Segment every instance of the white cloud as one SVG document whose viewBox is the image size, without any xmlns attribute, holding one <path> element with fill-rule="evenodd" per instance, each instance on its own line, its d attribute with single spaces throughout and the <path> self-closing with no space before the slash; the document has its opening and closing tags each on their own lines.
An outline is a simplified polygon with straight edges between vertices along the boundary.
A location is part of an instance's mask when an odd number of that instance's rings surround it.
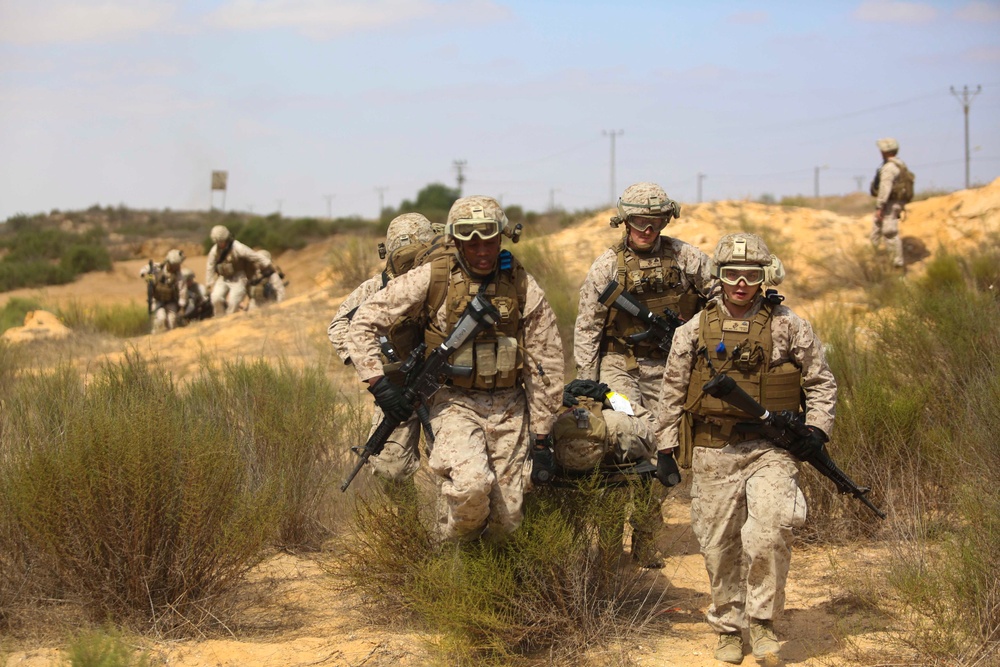
<svg viewBox="0 0 1000 667">
<path fill-rule="evenodd" d="M 955 15 L 958 19 L 974 22 L 987 22 L 1000 21 L 1000 5 L 994 2 L 976 1 L 967 4 L 956 11 Z"/>
<path fill-rule="evenodd" d="M 222 28 L 238 30 L 261 30 L 277 28 L 294 29 L 311 38 L 323 39 L 355 31 L 373 29 L 402 24 L 415 20 L 462 21 L 489 22 L 509 17 L 509 11 L 491 0 L 474 0 L 470 2 L 443 2 L 439 0 L 232 0 L 207 16 L 207 24 Z"/>
<path fill-rule="evenodd" d="M 771 19 L 767 11 L 749 11 L 734 13 L 727 18 L 727 22 L 740 25 L 761 24 L 766 23 Z"/>
<path fill-rule="evenodd" d="M 63 0 L 35 0 L 31 2 L 17 2 L 13 0 L 0 0 L 0 42 L 20 44 L 73 43 L 129 38 L 167 23 L 175 12 L 175 0 L 79 0 L 71 2 Z"/>
<path fill-rule="evenodd" d="M 937 18 L 937 11 L 933 6 L 923 3 L 892 0 L 864 0 L 854 12 L 854 17 L 865 22 L 888 23 L 927 23 Z"/>
</svg>

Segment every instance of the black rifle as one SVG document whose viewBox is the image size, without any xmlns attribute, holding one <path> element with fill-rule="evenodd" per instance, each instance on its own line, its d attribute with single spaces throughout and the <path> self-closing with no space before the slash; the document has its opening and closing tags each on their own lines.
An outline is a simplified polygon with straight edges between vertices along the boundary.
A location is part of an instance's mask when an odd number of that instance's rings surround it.
<svg viewBox="0 0 1000 667">
<path fill-rule="evenodd" d="M 652 337 L 659 348 L 668 354 L 670 349 L 675 330 L 685 322 L 677 314 L 669 309 L 664 309 L 664 315 L 660 316 L 652 312 L 640 303 L 634 296 L 629 293 L 615 280 L 611 280 L 608 285 L 598 298 L 601 303 L 609 308 L 617 308 L 639 319 L 648 326 L 646 331 L 631 335 L 626 337 L 626 341 L 631 345 L 635 345 Z"/>
<path fill-rule="evenodd" d="M 475 337 L 480 331 L 495 324 L 500 319 L 500 313 L 483 294 L 478 294 L 469 304 L 448 338 L 437 347 L 424 359 L 425 343 L 417 346 L 400 369 L 407 375 L 402 395 L 410 405 L 418 405 L 417 412 L 428 438 L 432 443 L 434 438 L 426 412 L 426 404 L 441 385 L 439 378 L 440 374 L 461 375 L 470 375 L 472 367 L 455 367 L 447 362 L 448 357 L 467 341 Z M 350 473 L 340 487 L 342 492 L 346 490 L 354 478 L 371 456 L 379 454 L 392 433 L 403 422 L 386 415 L 375 431 L 360 450 L 355 450 L 359 455 L 359 459 Z"/>
<path fill-rule="evenodd" d="M 152 331 L 152 322 L 154 310 L 153 307 L 156 276 L 156 272 L 152 258 L 150 259 L 148 265 L 148 270 L 145 276 L 145 280 L 147 284 L 147 313 L 150 326 Z"/>
<path fill-rule="evenodd" d="M 809 436 L 810 432 L 801 419 L 790 413 L 785 412 L 773 413 L 767 410 L 737 385 L 736 381 L 724 373 L 719 373 L 702 387 L 706 394 L 723 401 L 759 420 L 758 423 L 740 424 L 750 430 L 755 430 L 779 447 L 787 450 L 797 438 Z M 817 453 L 805 460 L 823 475 L 834 482 L 839 493 L 851 495 L 860 501 L 881 519 L 885 519 L 886 515 L 867 498 L 870 488 L 866 487 L 858 487 L 836 464 L 830 457 L 825 448 L 821 448 Z"/>
</svg>

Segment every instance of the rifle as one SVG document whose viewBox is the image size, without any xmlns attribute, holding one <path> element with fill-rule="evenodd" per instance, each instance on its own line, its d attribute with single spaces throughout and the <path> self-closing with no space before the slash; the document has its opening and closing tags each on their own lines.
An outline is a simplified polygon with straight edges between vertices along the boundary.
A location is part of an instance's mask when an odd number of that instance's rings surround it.
<svg viewBox="0 0 1000 667">
<path fill-rule="evenodd" d="M 684 323 L 678 314 L 669 309 L 664 309 L 664 316 L 656 315 L 640 303 L 634 296 L 629 293 L 615 280 L 611 280 L 603 292 L 599 295 L 598 300 L 608 308 L 617 308 L 639 319 L 647 325 L 646 331 L 626 336 L 627 344 L 635 345 L 652 337 L 660 349 L 669 354 L 669 352 L 675 330 Z"/>
<path fill-rule="evenodd" d="M 156 280 L 156 276 L 153 261 L 151 258 L 148 264 L 148 271 L 145 276 L 145 280 L 147 284 L 147 313 L 151 330 L 152 328 L 153 305 L 154 297 L 154 285 Z"/>
<path fill-rule="evenodd" d="M 428 439 L 433 443 L 434 437 L 430 424 L 426 406 L 429 400 L 440 387 L 439 375 L 443 373 L 454 375 L 468 375 L 472 373 L 472 367 L 455 367 L 447 362 L 448 357 L 467 341 L 475 337 L 480 331 L 495 324 L 500 318 L 500 313 L 483 294 L 477 294 L 467 307 L 449 337 L 424 358 L 426 344 L 422 343 L 416 347 L 400 369 L 406 377 L 403 395 L 409 404 L 418 406 L 416 410 Z M 403 421 L 385 416 L 362 448 L 353 448 L 359 459 L 340 487 L 342 492 L 346 491 L 351 482 L 371 456 L 379 454 L 393 432 Z"/>
<path fill-rule="evenodd" d="M 725 402 L 750 415 L 760 422 L 748 425 L 779 447 L 787 450 L 796 439 L 809 435 L 809 431 L 803 422 L 789 412 L 771 413 L 736 384 L 736 380 L 721 372 L 703 386 L 703 392 Z M 836 464 L 830 457 L 825 448 L 821 448 L 818 453 L 805 460 L 823 475 L 834 482 L 839 493 L 851 495 L 860 501 L 881 519 L 886 519 L 885 513 L 876 507 L 867 497 L 870 487 L 858 487 Z"/>
</svg>

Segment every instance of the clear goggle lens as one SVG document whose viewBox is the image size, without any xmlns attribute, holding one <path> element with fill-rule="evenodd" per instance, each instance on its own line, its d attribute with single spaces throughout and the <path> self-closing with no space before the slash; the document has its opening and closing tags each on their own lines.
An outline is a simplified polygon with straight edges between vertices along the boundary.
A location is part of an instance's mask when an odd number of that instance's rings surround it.
<svg viewBox="0 0 1000 667">
<path fill-rule="evenodd" d="M 661 216 L 656 216 L 636 215 L 634 214 L 629 216 L 626 222 L 629 227 L 637 231 L 644 232 L 655 226 L 664 226 L 668 218 Z"/>
<path fill-rule="evenodd" d="M 756 285 L 763 283 L 765 278 L 765 273 L 763 267 L 748 267 L 744 265 L 739 265 L 735 266 L 722 266 L 720 270 L 720 280 L 724 283 L 730 285 L 737 285 L 741 279 L 749 286 Z"/>
<path fill-rule="evenodd" d="M 480 219 L 464 219 L 453 222 L 451 233 L 456 240 L 467 241 L 472 239 L 474 235 L 478 235 L 481 239 L 486 240 L 490 239 L 496 236 L 500 233 L 500 227 L 498 222 L 494 220 Z"/>
</svg>

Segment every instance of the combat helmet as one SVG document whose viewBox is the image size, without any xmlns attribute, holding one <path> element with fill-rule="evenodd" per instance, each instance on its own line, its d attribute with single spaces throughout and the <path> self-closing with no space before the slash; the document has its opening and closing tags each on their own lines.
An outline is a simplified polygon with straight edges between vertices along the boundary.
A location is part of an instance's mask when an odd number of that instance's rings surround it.
<svg viewBox="0 0 1000 667">
<path fill-rule="evenodd" d="M 899 145 L 896 139 L 886 137 L 888 138 L 882 138 L 876 141 L 876 144 L 881 153 L 896 153 L 899 149 Z"/>
<path fill-rule="evenodd" d="M 643 216 L 660 217 L 664 218 L 664 224 L 675 218 L 679 218 L 681 208 L 679 203 L 669 198 L 661 187 L 655 183 L 641 182 L 628 186 L 617 202 L 617 215 L 611 218 L 611 226 L 617 227 L 622 223 L 627 223 L 630 217 L 636 215 Z"/>
<path fill-rule="evenodd" d="M 166 263 L 174 266 L 178 266 L 182 263 L 185 258 L 183 251 L 175 248 L 170 250 L 166 255 L 165 260 Z"/>
<path fill-rule="evenodd" d="M 227 227 L 220 225 L 215 225 L 210 232 L 210 237 L 213 243 L 218 243 L 229 240 L 231 234 Z"/>
<path fill-rule="evenodd" d="M 181 275 L 184 281 L 189 281 L 195 277 L 195 273 L 192 269 L 184 267 L 181 271 Z"/>
<path fill-rule="evenodd" d="M 736 284 L 725 276 L 725 269 L 729 267 L 760 267 L 762 272 L 758 281 L 747 280 L 747 284 L 758 284 L 762 282 L 772 286 L 778 286 L 782 281 L 785 274 L 781 261 L 770 252 L 765 242 L 760 236 L 744 232 L 725 235 L 719 242 L 712 257 L 711 264 L 712 275 L 729 284 Z"/>
<path fill-rule="evenodd" d="M 450 209 L 445 227 L 445 233 L 448 238 L 458 241 L 469 241 L 475 235 L 485 240 L 506 232 L 509 224 L 506 215 L 497 200 L 484 196 L 471 196 L 457 199 Z"/>
<path fill-rule="evenodd" d="M 406 213 L 395 218 L 390 222 L 386 232 L 385 250 L 390 254 L 399 248 L 411 244 L 421 244 L 430 243 L 435 235 L 431 222 L 424 216 L 418 213 Z"/>
</svg>

